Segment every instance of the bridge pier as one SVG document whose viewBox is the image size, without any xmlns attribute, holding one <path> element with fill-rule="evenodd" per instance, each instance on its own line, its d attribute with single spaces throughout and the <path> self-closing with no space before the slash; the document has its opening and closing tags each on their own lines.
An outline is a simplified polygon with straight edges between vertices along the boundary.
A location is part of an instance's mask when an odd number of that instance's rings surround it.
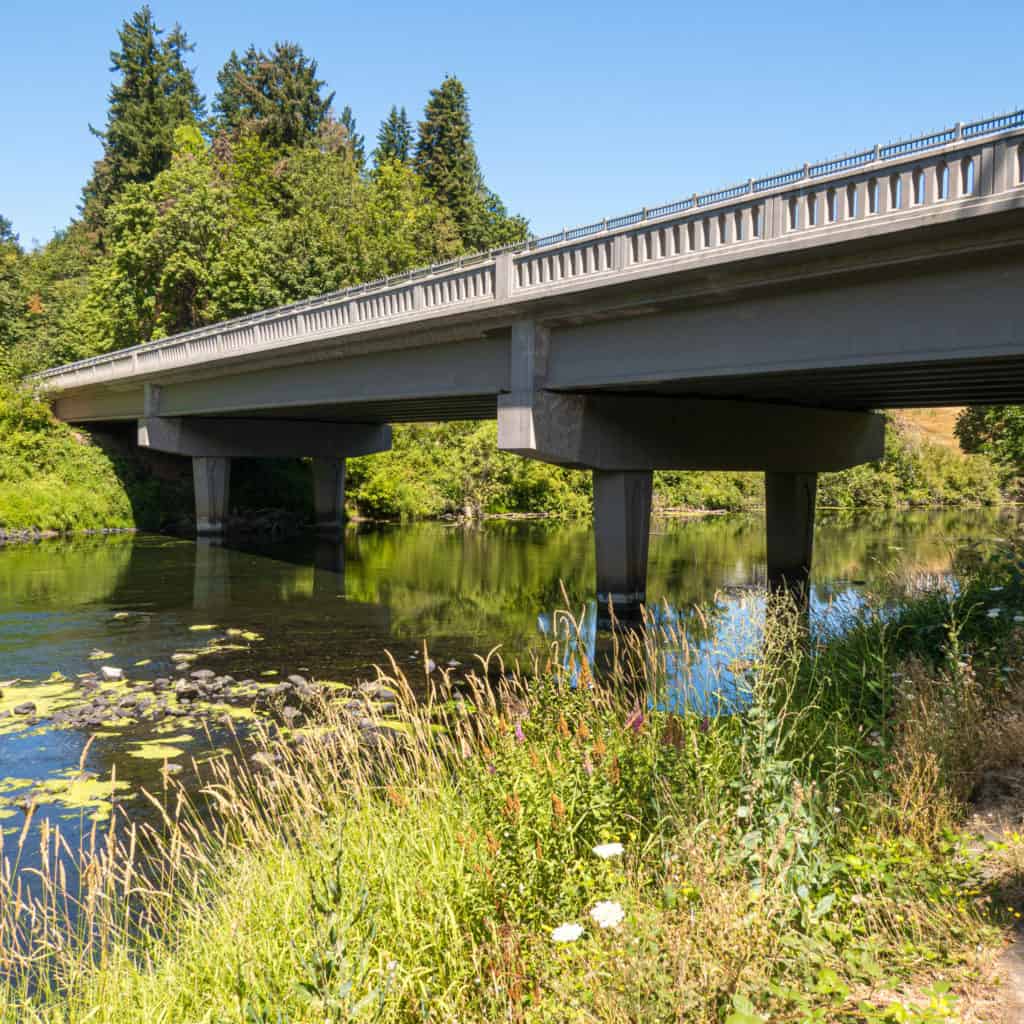
<svg viewBox="0 0 1024 1024">
<path fill-rule="evenodd" d="M 313 457 L 315 523 L 321 532 L 338 532 L 344 520 L 345 457 L 377 453 L 391 448 L 391 428 L 385 425 L 301 420 L 235 418 L 227 417 L 166 417 L 155 414 L 153 408 L 159 404 L 159 391 L 153 388 L 147 399 L 147 415 L 138 422 L 138 442 L 141 447 L 192 457 L 196 508 L 197 534 L 220 534 L 229 507 L 230 459 L 238 457 Z"/>
<path fill-rule="evenodd" d="M 599 614 L 606 615 L 609 598 L 616 616 L 633 619 L 645 601 L 650 522 L 652 469 L 764 471 L 766 480 L 767 565 L 770 589 L 787 588 L 805 602 L 811 569 L 817 472 L 838 470 L 883 457 L 884 418 L 876 414 L 755 402 L 651 395 L 552 392 L 538 385 L 545 371 L 547 340 L 544 332 L 524 326 L 513 336 L 513 358 L 519 361 L 519 370 L 511 375 L 515 387 L 498 401 L 498 442 L 501 449 L 562 466 L 593 470 L 594 516 Z"/>
<path fill-rule="evenodd" d="M 230 479 L 230 457 L 193 456 L 192 461 L 197 535 L 202 536 L 220 535 L 224 529 L 224 523 L 228 510 Z"/>
<path fill-rule="evenodd" d="M 346 464 L 344 458 L 313 457 L 314 508 L 316 529 L 323 534 L 336 533 L 343 528 L 345 516 L 344 509 L 345 480 Z"/>
<path fill-rule="evenodd" d="M 624 472 L 593 470 L 593 505 L 597 574 L 596 582 L 599 626 L 608 626 L 609 604 L 619 621 L 635 621 L 639 619 L 642 605 L 645 601 L 650 529 L 653 472 L 649 471 L 630 471 Z"/>
<path fill-rule="evenodd" d="M 802 604 L 809 599 L 809 584 L 813 553 L 817 473 L 767 472 L 765 476 L 765 494 L 767 538 L 767 580 L 770 591 L 788 591 Z"/>
</svg>

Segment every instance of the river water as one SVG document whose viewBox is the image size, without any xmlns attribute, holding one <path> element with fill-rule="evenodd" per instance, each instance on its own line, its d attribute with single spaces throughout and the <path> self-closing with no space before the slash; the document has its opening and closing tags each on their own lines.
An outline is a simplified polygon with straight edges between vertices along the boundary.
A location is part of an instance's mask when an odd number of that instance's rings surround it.
<svg viewBox="0 0 1024 1024">
<path fill-rule="evenodd" d="M 291 673 L 321 680 L 351 681 L 368 677 L 389 651 L 415 681 L 423 679 L 422 643 L 439 665 L 472 663 L 472 656 L 501 644 L 505 659 L 527 658 L 549 639 L 553 611 L 563 606 L 562 584 L 578 608 L 591 598 L 594 575 L 593 538 L 588 524 L 492 522 L 475 527 L 437 523 L 403 526 L 351 525 L 340 544 L 309 539 L 271 545 L 218 546 L 144 534 L 54 541 L 0 550 L 0 824 L 8 848 L 21 832 L 30 805 L 34 822 L 53 818 L 72 838 L 111 812 L 112 778 L 117 778 L 118 805 L 130 814 L 141 787 L 159 791 L 165 763 L 195 762 L 231 744 L 224 736 L 246 718 L 244 707 L 215 707 L 203 722 L 201 716 L 137 722 L 130 715 L 90 727 L 53 722 L 54 712 L 82 700 L 81 677 L 119 667 L 128 678 L 107 691 L 154 700 L 142 683 L 201 667 L 255 681 L 252 690 L 275 685 Z M 848 599 L 893 574 L 942 576 L 1002 532 L 1005 524 L 995 510 L 820 515 L 816 538 L 813 605 Z M 726 608 L 765 582 L 764 531 L 761 516 L 732 515 L 693 519 L 657 519 L 651 541 L 648 600 L 678 608 L 716 600 Z M 13 711 L 33 702 L 36 717 Z"/>
</svg>

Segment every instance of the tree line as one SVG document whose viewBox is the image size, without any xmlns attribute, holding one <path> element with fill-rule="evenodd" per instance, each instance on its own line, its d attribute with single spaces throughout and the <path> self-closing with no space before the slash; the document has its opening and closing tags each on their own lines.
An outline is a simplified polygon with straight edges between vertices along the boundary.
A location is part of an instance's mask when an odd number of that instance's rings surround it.
<svg viewBox="0 0 1024 1024">
<path fill-rule="evenodd" d="M 57 363 L 160 338 L 177 332 L 526 237 L 527 221 L 509 214 L 499 196 L 487 187 L 475 148 L 466 88 L 450 74 L 431 92 L 415 128 L 404 107 L 393 106 L 378 131 L 370 154 L 350 105 L 337 110 L 336 95 L 319 76 L 317 62 L 292 41 L 232 52 L 219 72 L 212 104 L 200 93 L 189 57 L 195 47 L 179 24 L 164 32 L 145 5 L 122 24 L 111 58 L 112 81 L 105 125 L 90 129 L 102 143 L 102 153 L 83 188 L 79 215 L 39 251 L 25 252 L 9 220 L 0 215 L 0 360 L 8 380 Z"/>
</svg>

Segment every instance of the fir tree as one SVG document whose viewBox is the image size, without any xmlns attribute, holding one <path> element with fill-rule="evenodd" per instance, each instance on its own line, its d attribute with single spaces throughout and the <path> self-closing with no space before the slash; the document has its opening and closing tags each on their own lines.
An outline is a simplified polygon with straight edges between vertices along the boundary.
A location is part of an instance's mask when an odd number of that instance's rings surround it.
<svg viewBox="0 0 1024 1024">
<path fill-rule="evenodd" d="M 425 184 L 450 211 L 465 245 L 471 249 L 481 249 L 515 240 L 525 235 L 526 223 L 522 218 L 509 218 L 501 201 L 484 183 L 473 141 L 467 95 L 463 85 L 455 76 L 447 76 L 439 87 L 432 91 L 420 124 L 414 164 Z"/>
<path fill-rule="evenodd" d="M 9 350 L 16 338 L 17 321 L 21 313 L 20 278 L 20 268 L 22 252 L 16 235 L 9 220 L 0 215 L 0 357 L 4 357 Z"/>
<path fill-rule="evenodd" d="M 104 155 L 94 166 L 93 176 L 83 190 L 83 211 L 87 220 L 96 228 L 101 224 L 103 211 L 128 183 L 150 181 L 170 164 L 176 128 L 180 125 L 202 122 L 206 105 L 196 85 L 192 69 L 186 63 L 186 57 L 194 48 L 178 24 L 162 40 L 163 30 L 156 25 L 149 7 L 144 5 L 119 31 L 120 49 L 111 52 L 111 69 L 121 77 L 111 86 L 105 130 L 89 129 L 103 141 Z"/>
<path fill-rule="evenodd" d="M 324 81 L 317 78 L 317 62 L 307 57 L 297 43 L 276 43 L 269 54 L 250 46 L 241 58 L 234 50 L 217 77 L 219 89 L 213 105 L 218 127 L 232 133 L 253 132 L 267 145 L 273 148 L 284 148 L 303 144 L 315 138 L 329 118 L 334 93 L 323 96 Z"/>
<path fill-rule="evenodd" d="M 346 133 L 350 150 L 357 167 L 361 170 L 365 163 L 365 141 L 363 136 L 358 133 L 355 118 L 350 106 L 346 105 L 341 114 L 339 121 Z"/>
<path fill-rule="evenodd" d="M 374 162 L 378 168 L 388 161 L 396 161 L 403 164 L 408 164 L 412 154 L 412 128 L 404 106 L 400 109 L 393 105 L 387 118 L 381 124 L 377 137 L 377 147 L 374 152 Z"/>
</svg>

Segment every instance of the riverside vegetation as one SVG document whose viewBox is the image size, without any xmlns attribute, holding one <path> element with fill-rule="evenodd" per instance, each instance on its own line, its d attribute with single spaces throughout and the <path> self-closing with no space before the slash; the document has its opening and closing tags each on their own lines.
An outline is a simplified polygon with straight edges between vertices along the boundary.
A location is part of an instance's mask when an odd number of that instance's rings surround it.
<svg viewBox="0 0 1024 1024">
<path fill-rule="evenodd" d="M 336 112 L 335 96 L 317 74 L 317 63 L 292 42 L 231 54 L 220 72 L 211 110 L 198 90 L 189 58 L 194 46 L 181 26 L 162 32 L 145 6 L 120 26 L 106 125 L 97 133 L 103 151 L 83 189 L 80 215 L 43 246 L 23 247 L 11 223 L 0 215 L 0 405 L 5 427 L 0 443 L 0 525 L 6 532 L 135 526 L 151 530 L 190 513 L 190 485 L 184 464 L 175 482 L 154 483 L 130 454 L 105 453 L 55 424 L 14 388 L 27 374 L 56 364 L 164 337 L 173 333 L 527 237 L 528 227 L 486 184 L 474 142 L 465 85 L 450 75 L 431 93 L 415 129 L 404 108 L 391 107 L 370 154 L 350 106 Z M 538 513 L 573 516 L 590 508 L 589 477 L 497 452 L 493 422 L 397 426 L 393 452 L 351 462 L 348 494 L 352 510 L 365 516 L 405 519 L 446 514 Z M 821 503 L 845 507 L 995 502 L 1004 479 L 986 455 L 965 458 L 894 431 L 882 463 L 822 477 Z M 762 501 L 760 476 L 740 473 L 659 473 L 656 479 L 657 501 L 662 508 L 741 509 Z M 238 509 L 286 505 L 301 516 L 309 514 L 308 466 L 251 467 L 240 459 L 231 490 Z"/>
<path fill-rule="evenodd" d="M 14 1022 L 175 1022 L 522 1021 L 859 1022 L 863 1024 L 997 1022 L 1010 999 L 998 986 L 996 957 L 1020 915 L 1024 838 L 1012 832 L 986 844 L 965 828 L 969 800 L 1018 760 L 1024 733 L 1024 577 L 1020 550 L 1007 545 L 962 567 L 957 583 L 928 588 L 921 582 L 875 597 L 807 638 L 801 618 L 773 605 L 761 641 L 746 649 L 710 637 L 702 609 L 683 620 L 654 615 L 644 635 L 630 634 L 596 664 L 583 653 L 568 615 L 560 639 L 530 672 L 502 668 L 493 655 L 457 686 L 441 680 L 426 701 L 415 700 L 397 664 L 379 675 L 374 696 L 389 701 L 387 730 L 373 701 L 352 712 L 330 703 L 298 744 L 283 730 L 265 730 L 258 770 L 230 756 L 214 764 L 203 792 L 192 797 L 171 785 L 153 801 L 166 810 L 157 828 L 95 829 L 80 855 L 70 853 L 55 830 L 45 830 L 38 886 L 23 886 L 7 861 L 0 923 L 4 978 L 0 1018 Z M 700 641 L 720 645 L 728 705 L 707 699 Z M 7 852 L 17 858 L 24 831 Z"/>
</svg>

